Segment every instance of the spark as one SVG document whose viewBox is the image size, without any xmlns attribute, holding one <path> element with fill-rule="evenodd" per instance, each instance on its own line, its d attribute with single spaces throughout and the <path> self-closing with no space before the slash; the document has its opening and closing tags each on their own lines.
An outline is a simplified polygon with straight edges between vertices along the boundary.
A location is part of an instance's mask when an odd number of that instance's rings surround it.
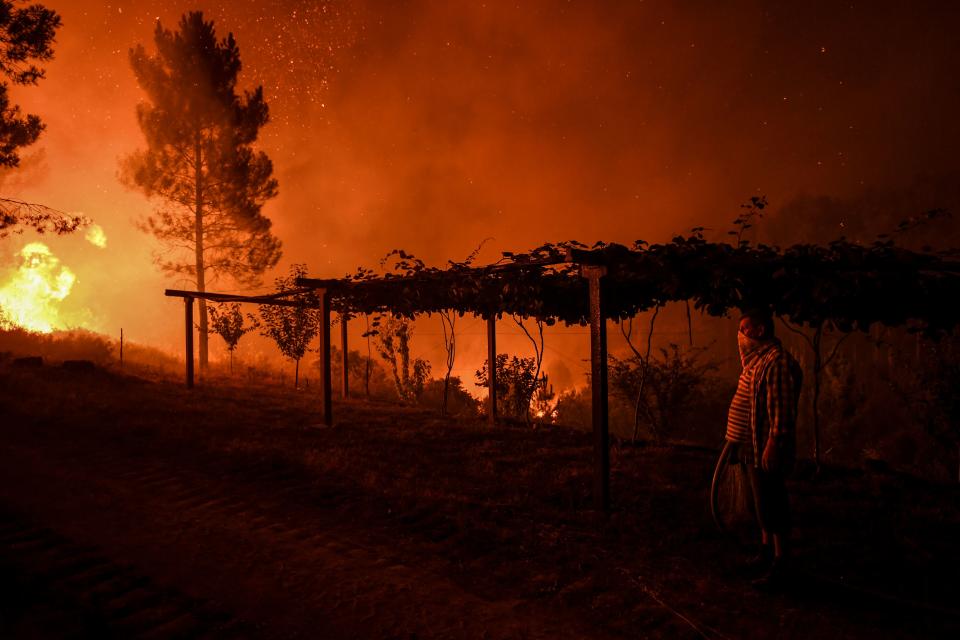
<svg viewBox="0 0 960 640">
<path fill-rule="evenodd" d="M 96 224 L 90 226 L 85 235 L 86 240 L 95 246 L 102 249 L 106 248 L 107 242 L 107 238 L 103 228 Z"/>
</svg>

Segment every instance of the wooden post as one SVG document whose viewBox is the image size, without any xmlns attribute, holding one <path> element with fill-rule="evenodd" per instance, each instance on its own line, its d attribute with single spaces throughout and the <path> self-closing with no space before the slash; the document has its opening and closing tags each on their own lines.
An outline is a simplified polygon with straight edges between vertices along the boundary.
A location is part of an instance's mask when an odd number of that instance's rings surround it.
<svg viewBox="0 0 960 640">
<path fill-rule="evenodd" d="M 319 338 L 320 370 L 321 420 L 323 425 L 329 427 L 333 425 L 332 410 L 331 367 L 330 332 L 330 317 L 329 298 L 325 289 L 318 289 L 316 292 L 318 296 L 320 306 L 319 313 L 320 317 Z"/>
<path fill-rule="evenodd" d="M 602 266 L 583 266 L 581 274 L 589 280 L 589 300 L 591 328 L 591 376 L 592 398 L 592 423 L 594 439 L 594 467 L 593 500 L 595 509 L 608 514 L 610 505 L 609 485 L 608 385 L 606 320 L 604 316 L 601 294 L 601 279 L 606 273 L 606 268 Z"/>
<path fill-rule="evenodd" d="M 349 394 L 348 369 L 348 315 L 346 311 L 340 312 L 341 336 L 342 358 L 342 381 L 341 390 L 343 399 L 347 398 Z"/>
<path fill-rule="evenodd" d="M 193 337 L 193 298 L 188 296 L 184 296 L 185 312 L 185 349 L 186 371 L 186 385 L 189 389 L 194 387 L 194 360 Z"/>
<path fill-rule="evenodd" d="M 496 314 L 494 313 L 487 317 L 488 364 L 487 374 L 488 382 L 488 421 L 490 426 L 494 426 L 497 418 L 497 386 L 496 363 L 497 350 L 496 349 Z"/>
</svg>

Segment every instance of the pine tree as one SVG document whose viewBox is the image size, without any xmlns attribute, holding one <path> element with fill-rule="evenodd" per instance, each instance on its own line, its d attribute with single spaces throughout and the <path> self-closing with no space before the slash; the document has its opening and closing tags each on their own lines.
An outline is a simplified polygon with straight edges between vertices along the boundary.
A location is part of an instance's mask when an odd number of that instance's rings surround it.
<svg viewBox="0 0 960 640">
<path fill-rule="evenodd" d="M 182 16 L 176 32 L 168 31 L 158 22 L 153 36 L 157 54 L 150 55 L 141 44 L 130 51 L 130 62 L 138 82 L 148 99 L 137 106 L 137 118 L 148 145 L 123 160 L 120 174 L 126 183 L 159 202 L 157 210 L 142 222 L 142 229 L 160 240 L 170 252 L 157 255 L 157 265 L 167 274 L 194 279 L 198 292 L 223 275 L 241 286 L 257 286 L 264 271 L 276 265 L 281 255 L 280 242 L 271 234 L 271 221 L 260 212 L 265 202 L 277 195 L 278 186 L 269 157 L 252 146 L 269 117 L 261 86 L 238 96 L 236 86 L 241 66 L 239 49 L 232 34 L 218 41 L 212 21 L 204 21 L 202 12 L 192 12 Z M 208 366 L 208 322 L 206 305 L 199 306 L 199 353 L 201 371 Z"/>
<path fill-rule="evenodd" d="M 22 113 L 19 105 L 11 103 L 8 83 L 19 85 L 36 85 L 46 73 L 38 64 L 52 59 L 55 36 L 62 20 L 55 11 L 38 4 L 17 7 L 11 0 L 0 0 L 0 182 L 4 172 L 20 166 L 20 149 L 36 142 L 45 127 L 38 115 Z M 85 218 L 61 212 L 44 205 L 0 197 L 0 239 L 30 227 L 39 233 L 50 232 L 61 234 L 71 232 L 88 222 Z"/>
<path fill-rule="evenodd" d="M 35 142 L 45 127 L 38 116 L 31 114 L 23 115 L 18 105 L 10 103 L 7 80 L 20 85 L 34 85 L 44 77 L 44 70 L 33 62 L 49 61 L 54 56 L 52 47 L 57 29 L 61 26 L 60 16 L 54 11 L 38 4 L 20 7 L 10 0 L 0 0 L 0 75 L 5 79 L 0 81 L 0 167 L 15 167 L 19 165 L 19 149 Z"/>
</svg>

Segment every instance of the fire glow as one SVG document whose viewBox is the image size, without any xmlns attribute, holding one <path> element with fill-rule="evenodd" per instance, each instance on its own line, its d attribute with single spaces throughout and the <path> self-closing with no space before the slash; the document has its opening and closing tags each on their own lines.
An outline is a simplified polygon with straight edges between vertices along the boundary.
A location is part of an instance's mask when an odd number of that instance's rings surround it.
<svg viewBox="0 0 960 640">
<path fill-rule="evenodd" d="M 88 229 L 85 235 L 85 239 L 93 245 L 101 249 L 106 248 L 107 240 L 104 230 L 98 224 L 92 224 Z"/>
<path fill-rule="evenodd" d="M 76 280 L 74 272 L 57 258 L 45 244 L 38 242 L 27 244 L 18 254 L 21 263 L 0 288 L 0 307 L 3 311 L 5 324 L 16 326 L 33 331 L 45 333 L 69 328 L 66 319 L 61 316 L 60 305 L 69 295 Z"/>
</svg>

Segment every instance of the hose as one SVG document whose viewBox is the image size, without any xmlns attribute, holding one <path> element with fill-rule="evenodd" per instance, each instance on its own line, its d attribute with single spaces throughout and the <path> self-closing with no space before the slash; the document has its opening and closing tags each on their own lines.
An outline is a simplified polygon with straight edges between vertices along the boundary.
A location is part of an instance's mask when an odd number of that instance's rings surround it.
<svg viewBox="0 0 960 640">
<path fill-rule="evenodd" d="M 734 444 L 726 440 L 717 461 L 712 478 L 710 493 L 710 508 L 712 517 L 720 533 L 726 533 L 726 528 L 722 520 L 719 510 L 719 495 L 720 479 L 725 469 L 729 462 L 729 458 Z"/>
</svg>

